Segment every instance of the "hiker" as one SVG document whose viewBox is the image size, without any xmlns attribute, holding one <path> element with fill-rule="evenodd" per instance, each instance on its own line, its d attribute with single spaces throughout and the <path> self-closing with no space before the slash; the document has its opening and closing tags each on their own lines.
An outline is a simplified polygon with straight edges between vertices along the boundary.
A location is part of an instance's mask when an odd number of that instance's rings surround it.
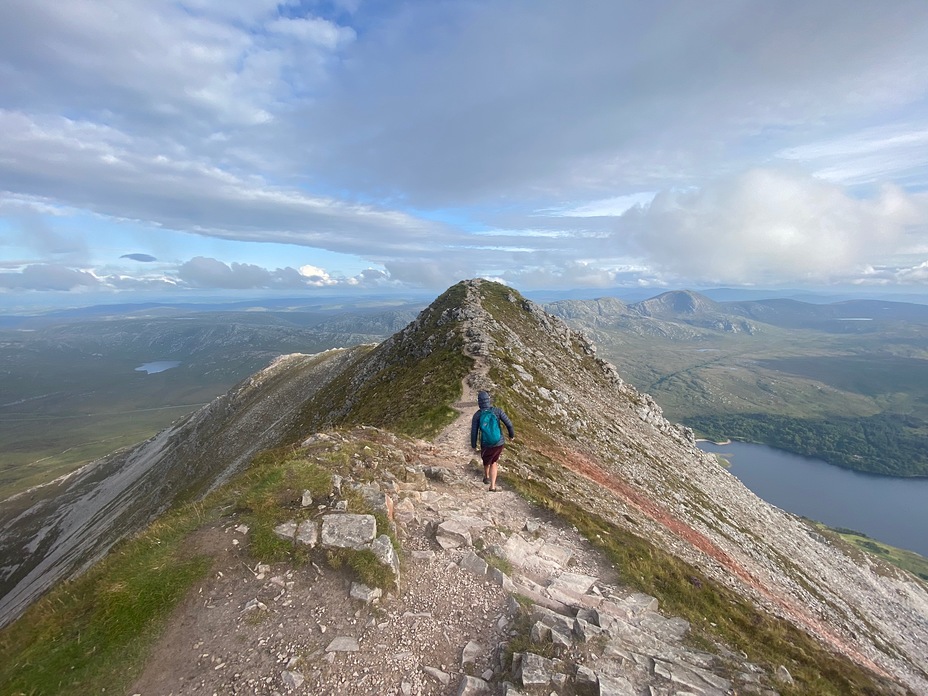
<svg viewBox="0 0 928 696">
<path fill-rule="evenodd" d="M 497 492 L 496 483 L 498 467 L 497 463 L 504 447 L 505 440 L 500 423 L 505 425 L 511 442 L 515 440 L 515 434 L 513 426 L 509 418 L 501 408 L 492 406 L 492 401 L 489 393 L 485 391 L 478 391 L 478 403 L 479 409 L 472 418 L 471 431 L 471 447 L 477 450 L 478 434 L 480 438 L 480 450 L 484 468 L 483 484 L 490 483 L 489 492 Z"/>
</svg>

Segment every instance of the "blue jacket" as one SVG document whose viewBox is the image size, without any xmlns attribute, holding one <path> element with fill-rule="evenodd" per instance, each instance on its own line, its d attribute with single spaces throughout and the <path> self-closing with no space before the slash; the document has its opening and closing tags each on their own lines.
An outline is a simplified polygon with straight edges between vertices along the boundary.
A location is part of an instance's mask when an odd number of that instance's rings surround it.
<svg viewBox="0 0 928 696">
<path fill-rule="evenodd" d="M 471 447 L 476 448 L 478 439 L 480 414 L 483 409 L 491 409 L 508 431 L 510 440 L 515 437 L 514 428 L 510 420 L 503 410 L 498 407 L 493 407 L 490 395 L 484 391 L 478 392 L 478 402 L 479 410 L 475 412 L 472 418 L 471 431 Z M 481 447 L 488 447 L 497 446 L 504 443 L 505 437 L 502 442 L 492 443 L 485 445 L 481 441 Z"/>
</svg>

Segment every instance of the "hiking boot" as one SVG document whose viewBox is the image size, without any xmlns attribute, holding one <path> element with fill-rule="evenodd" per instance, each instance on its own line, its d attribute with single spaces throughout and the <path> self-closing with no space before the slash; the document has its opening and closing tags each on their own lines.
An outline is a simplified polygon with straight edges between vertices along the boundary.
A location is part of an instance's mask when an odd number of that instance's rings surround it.
<svg viewBox="0 0 928 696">
<path fill-rule="evenodd" d="M 483 483 L 485 484 L 489 484 L 490 483 L 490 479 L 489 478 L 485 476 L 483 479 Z"/>
</svg>

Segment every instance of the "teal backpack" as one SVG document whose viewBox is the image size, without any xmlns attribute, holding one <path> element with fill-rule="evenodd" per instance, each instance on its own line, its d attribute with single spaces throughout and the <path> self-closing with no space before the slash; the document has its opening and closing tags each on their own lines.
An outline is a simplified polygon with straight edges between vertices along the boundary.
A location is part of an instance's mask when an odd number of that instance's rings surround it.
<svg viewBox="0 0 928 696">
<path fill-rule="evenodd" d="M 486 409 L 482 409 L 479 418 L 479 424 L 481 439 L 481 447 L 485 448 L 497 446 L 503 442 L 503 437 L 500 426 L 499 419 L 491 408 Z"/>
</svg>

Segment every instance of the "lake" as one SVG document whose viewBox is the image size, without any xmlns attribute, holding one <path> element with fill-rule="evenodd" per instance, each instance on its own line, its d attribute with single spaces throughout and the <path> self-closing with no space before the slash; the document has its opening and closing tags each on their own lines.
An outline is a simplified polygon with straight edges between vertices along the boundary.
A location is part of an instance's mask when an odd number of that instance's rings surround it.
<svg viewBox="0 0 928 696">
<path fill-rule="evenodd" d="M 145 363 L 135 369 L 135 371 L 143 371 L 149 374 L 159 373 L 176 367 L 180 365 L 182 361 L 155 361 L 153 362 Z"/>
<path fill-rule="evenodd" d="M 815 459 L 792 454 L 766 446 L 736 442 L 720 445 L 708 442 L 699 442 L 700 449 L 721 455 L 731 463 L 730 471 L 755 494 L 782 509 L 823 523 L 831 527 L 842 527 L 861 532 L 874 539 L 928 556 L 928 478 L 908 479 L 867 474 L 840 468 Z"/>
</svg>

